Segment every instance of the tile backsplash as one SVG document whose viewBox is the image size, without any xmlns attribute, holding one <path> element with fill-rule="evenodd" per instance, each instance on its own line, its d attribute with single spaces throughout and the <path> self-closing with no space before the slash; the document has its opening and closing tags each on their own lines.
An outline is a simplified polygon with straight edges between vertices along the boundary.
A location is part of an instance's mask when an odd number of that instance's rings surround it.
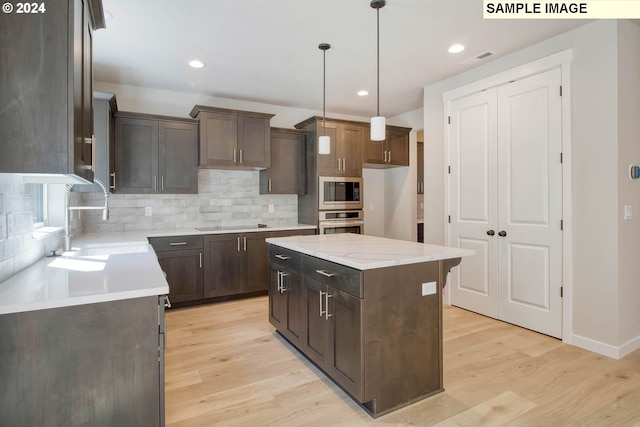
<svg viewBox="0 0 640 427">
<path fill-rule="evenodd" d="M 33 195 L 27 194 L 25 184 L 20 176 L 3 173 L 0 177 L 0 283 L 38 261 L 53 250 L 61 247 L 63 232 L 41 233 L 42 237 L 34 237 L 33 228 Z"/>
<path fill-rule="evenodd" d="M 202 169 L 198 171 L 199 186 L 198 194 L 134 194 L 111 194 L 109 199 L 110 216 L 108 221 L 102 221 L 100 212 L 82 211 L 83 232 L 87 232 L 181 229 L 208 226 L 235 226 L 254 225 L 261 222 L 271 225 L 288 225 L 297 223 L 297 195 L 259 195 L 259 171 L 246 171 Z M 102 193 L 83 193 L 83 203 L 87 205 L 102 204 Z M 152 211 L 150 216 L 145 216 L 145 209 Z M 269 212 L 269 205 L 273 205 L 273 212 Z"/>
</svg>

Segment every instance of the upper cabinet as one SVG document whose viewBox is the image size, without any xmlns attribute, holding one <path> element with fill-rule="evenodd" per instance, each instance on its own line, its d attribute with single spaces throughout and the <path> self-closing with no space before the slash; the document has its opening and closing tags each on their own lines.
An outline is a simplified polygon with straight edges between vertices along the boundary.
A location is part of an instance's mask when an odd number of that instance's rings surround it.
<svg viewBox="0 0 640 427">
<path fill-rule="evenodd" d="M 305 130 L 307 136 L 308 156 L 314 156 L 316 161 L 307 163 L 307 168 L 310 164 L 316 164 L 316 176 L 337 176 L 362 177 L 363 142 L 368 130 L 362 123 L 333 119 L 328 119 L 325 124 L 322 118 L 316 116 L 295 125 L 296 128 Z M 330 154 L 317 154 L 317 138 L 324 134 L 330 136 Z"/>
<path fill-rule="evenodd" d="M 305 132 L 295 129 L 275 128 L 271 128 L 270 132 L 271 166 L 259 172 L 260 184 L 260 194 L 304 194 L 305 188 L 305 179 L 304 175 L 305 169 Z"/>
<path fill-rule="evenodd" d="M 381 168 L 397 166 L 409 166 L 409 136 L 410 128 L 391 126 L 386 126 L 386 139 L 383 141 L 372 141 L 367 136 L 365 143 L 363 161 L 365 167 Z"/>
<path fill-rule="evenodd" d="M 2 70 L 0 77 L 0 173 L 26 173 L 70 175 L 92 181 L 94 160 L 92 57 L 92 32 L 96 29 L 105 27 L 101 0 L 52 0 L 45 3 L 46 11 L 28 14 L 10 13 L 0 14 L 0 39 L 2 43 Z"/>
<path fill-rule="evenodd" d="M 270 167 L 270 119 L 274 116 L 270 114 L 234 110 L 196 105 L 190 113 L 191 117 L 198 119 L 200 128 L 200 157 L 199 166 L 207 168 L 234 168 L 238 167 L 265 168 Z"/>
<path fill-rule="evenodd" d="M 424 141 L 417 141 L 417 163 L 417 194 L 423 194 L 424 192 Z"/>
<path fill-rule="evenodd" d="M 115 121 L 114 116 L 117 111 L 116 95 L 110 93 L 94 92 L 94 111 L 93 115 L 94 119 L 95 151 L 94 180 L 99 180 L 112 191 L 116 183 L 114 182 L 115 175 L 114 171 L 115 167 Z M 97 184 L 76 185 L 72 186 L 72 191 L 77 192 L 102 192 L 102 188 Z"/>
<path fill-rule="evenodd" d="M 114 191 L 120 193 L 147 194 L 161 193 L 168 194 L 180 194 L 197 193 L 197 161 L 198 155 L 197 144 L 198 140 L 197 121 L 191 119 L 122 112 L 116 115 L 115 124 L 115 167 L 114 176 L 115 186 Z"/>
</svg>

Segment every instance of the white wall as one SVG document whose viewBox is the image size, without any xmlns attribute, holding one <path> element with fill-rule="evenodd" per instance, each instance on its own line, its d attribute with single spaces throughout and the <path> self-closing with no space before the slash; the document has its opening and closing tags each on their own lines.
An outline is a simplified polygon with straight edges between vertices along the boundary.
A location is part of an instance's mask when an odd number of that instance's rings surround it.
<svg viewBox="0 0 640 427">
<path fill-rule="evenodd" d="M 423 109 L 417 109 L 389 119 L 387 123 L 400 126 L 414 129 L 410 134 L 410 167 L 397 167 L 384 170 L 386 186 L 385 191 L 385 226 L 386 232 L 385 237 L 403 240 L 415 241 L 417 232 L 416 228 L 417 208 L 416 196 L 417 190 L 416 184 L 417 180 L 416 176 L 417 170 L 416 152 L 417 130 L 422 129 L 424 117 Z"/>
<path fill-rule="evenodd" d="M 425 205 L 425 242 L 441 244 L 444 240 L 444 138 L 445 124 L 443 114 L 442 92 L 455 88 L 572 47 L 575 55 L 571 76 L 572 140 L 571 155 L 566 161 L 571 162 L 573 183 L 571 204 L 574 214 L 573 218 L 565 218 L 566 225 L 572 228 L 573 261 L 571 266 L 573 274 L 573 298 L 572 337 L 577 345 L 613 347 L 618 346 L 618 206 L 617 99 L 617 21 L 603 20 L 594 22 L 425 88 L 424 96 L 425 162 Z M 637 260 L 640 253 L 633 254 Z"/>
<path fill-rule="evenodd" d="M 385 173 L 383 169 L 363 169 L 364 193 L 364 208 L 365 234 L 374 236 L 385 237 L 385 198 L 386 188 Z"/>
<path fill-rule="evenodd" d="M 620 21 L 618 27 L 618 184 L 619 201 L 618 212 L 619 225 L 618 229 L 619 309 L 619 331 L 618 344 L 622 346 L 626 344 L 631 348 L 637 347 L 640 340 L 640 266 L 639 258 L 640 250 L 640 180 L 633 181 L 629 180 L 628 167 L 631 163 L 640 165 L 640 27 L 628 21 Z M 634 211 L 632 221 L 624 221 L 624 205 L 631 205 Z"/>
</svg>

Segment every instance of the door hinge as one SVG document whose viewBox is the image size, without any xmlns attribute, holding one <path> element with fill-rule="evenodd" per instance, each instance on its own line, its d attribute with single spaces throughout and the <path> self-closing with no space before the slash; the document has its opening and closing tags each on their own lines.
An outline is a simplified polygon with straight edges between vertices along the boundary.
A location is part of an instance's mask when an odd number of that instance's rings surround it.
<svg viewBox="0 0 640 427">
<path fill-rule="evenodd" d="M 561 97 L 562 95 L 563 97 L 563 92 L 562 85 L 561 84 L 559 92 Z"/>
<path fill-rule="evenodd" d="M 563 220 L 561 220 L 560 223 L 560 229 L 563 230 L 564 228 L 563 224 Z"/>
<path fill-rule="evenodd" d="M 563 286 L 561 286 L 560 289 L 560 297 L 563 298 Z"/>
<path fill-rule="evenodd" d="M 452 123 L 451 122 L 451 118 L 452 117 L 448 116 L 448 124 Z"/>
<path fill-rule="evenodd" d="M 448 219 L 448 223 L 451 223 L 451 217 L 449 214 Z"/>
<path fill-rule="evenodd" d="M 449 164 L 448 169 L 448 174 L 451 174 L 451 167 Z"/>
<path fill-rule="evenodd" d="M 560 156 L 560 162 L 562 165 L 563 161 L 563 154 L 561 151 Z"/>
</svg>

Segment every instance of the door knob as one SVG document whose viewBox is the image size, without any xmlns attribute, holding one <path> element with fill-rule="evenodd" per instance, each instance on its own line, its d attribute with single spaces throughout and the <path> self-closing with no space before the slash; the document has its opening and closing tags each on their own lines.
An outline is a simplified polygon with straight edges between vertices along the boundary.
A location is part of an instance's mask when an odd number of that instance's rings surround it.
<svg viewBox="0 0 640 427">
<path fill-rule="evenodd" d="M 508 236 L 507 235 L 506 231 L 503 230 L 499 232 L 498 235 L 502 237 Z"/>
<path fill-rule="evenodd" d="M 493 230 L 488 230 L 487 233 L 487 235 L 491 236 L 495 235 L 495 231 Z"/>
</svg>

